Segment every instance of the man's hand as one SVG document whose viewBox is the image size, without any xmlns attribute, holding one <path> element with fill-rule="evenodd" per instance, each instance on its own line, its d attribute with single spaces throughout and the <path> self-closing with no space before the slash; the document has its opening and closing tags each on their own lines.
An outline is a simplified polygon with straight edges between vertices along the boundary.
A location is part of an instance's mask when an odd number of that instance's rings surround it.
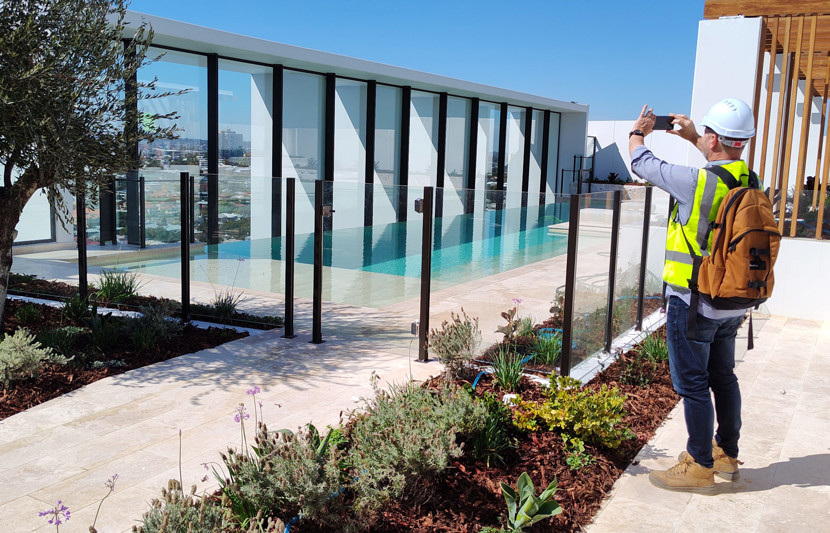
<svg viewBox="0 0 830 533">
<path fill-rule="evenodd" d="M 697 143 L 700 136 L 697 132 L 695 125 L 689 117 L 683 114 L 674 114 L 670 113 L 669 116 L 673 119 L 672 124 L 680 128 L 666 131 L 672 135 L 677 135 L 697 146 Z"/>
<path fill-rule="evenodd" d="M 653 113 L 653 109 L 649 109 L 647 105 L 644 105 L 639 116 L 635 121 L 632 127 L 632 130 L 641 130 L 645 136 L 649 135 L 653 129 L 656 121 L 656 117 Z"/>
</svg>

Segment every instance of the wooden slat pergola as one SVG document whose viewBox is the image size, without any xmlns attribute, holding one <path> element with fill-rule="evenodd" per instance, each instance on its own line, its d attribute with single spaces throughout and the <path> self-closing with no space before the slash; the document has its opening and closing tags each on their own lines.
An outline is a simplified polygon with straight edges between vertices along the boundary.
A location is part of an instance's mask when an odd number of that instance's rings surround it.
<svg viewBox="0 0 830 533">
<path fill-rule="evenodd" d="M 780 191 L 777 207 L 780 231 L 790 236 L 830 237 L 830 231 L 823 230 L 825 206 L 830 168 L 830 136 L 828 132 L 828 98 L 830 91 L 830 0 L 705 0 L 704 17 L 710 19 L 732 16 L 763 17 L 763 23 L 759 53 L 754 108 L 756 119 L 761 115 L 764 119 L 757 129 L 758 133 L 751 143 L 748 156 L 760 178 L 769 185 L 771 199 Z M 815 168 L 815 178 L 811 185 L 813 191 L 804 191 L 806 168 Z M 818 131 L 811 123 L 813 105 L 819 108 Z M 803 82 L 803 108 L 800 117 L 798 111 L 799 82 Z M 807 159 L 809 145 L 814 146 L 817 154 L 814 167 Z M 815 232 L 806 221 L 795 222 L 808 212 L 811 220 L 815 217 Z M 788 207 L 788 190 L 793 186 L 792 205 Z M 771 115 L 774 98 L 777 104 L 777 112 Z M 796 167 L 795 175 L 789 175 L 793 163 Z M 780 68 L 776 80 L 776 64 Z M 767 97 L 761 102 L 762 91 Z M 760 153 L 756 160 L 756 148 Z M 773 162 L 768 164 L 770 154 Z"/>
</svg>

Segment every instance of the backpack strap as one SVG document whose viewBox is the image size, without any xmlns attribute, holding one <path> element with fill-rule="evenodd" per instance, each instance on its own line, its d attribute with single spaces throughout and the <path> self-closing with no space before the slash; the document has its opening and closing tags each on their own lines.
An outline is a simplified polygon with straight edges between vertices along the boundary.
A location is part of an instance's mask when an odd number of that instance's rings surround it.
<svg viewBox="0 0 830 533">
<path fill-rule="evenodd" d="M 741 183 L 726 169 L 720 166 L 708 166 L 704 169 L 711 172 L 714 174 L 724 182 L 730 190 L 741 186 Z M 757 176 L 756 181 L 757 183 Z"/>
</svg>

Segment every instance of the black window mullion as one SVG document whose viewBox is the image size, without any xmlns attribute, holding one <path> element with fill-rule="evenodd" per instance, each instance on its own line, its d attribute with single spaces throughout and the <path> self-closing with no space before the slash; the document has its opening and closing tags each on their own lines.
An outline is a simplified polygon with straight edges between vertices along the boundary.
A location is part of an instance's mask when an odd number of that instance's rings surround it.
<svg viewBox="0 0 830 533">
<path fill-rule="evenodd" d="M 272 237 L 281 237 L 282 201 L 282 171 L 283 117 L 283 89 L 284 69 L 282 65 L 272 65 L 273 72 L 272 95 L 272 152 L 271 156 L 272 168 L 272 188 L 271 231 Z"/>
<path fill-rule="evenodd" d="M 218 213 L 218 196 L 219 190 L 218 185 L 219 153 L 219 111 L 218 54 L 208 54 L 207 59 L 207 103 L 208 107 L 207 114 L 208 157 L 207 198 L 207 244 L 219 244 Z"/>
<path fill-rule="evenodd" d="M 473 213 L 474 209 L 474 192 L 476 185 L 476 157 L 478 134 L 478 127 L 480 100 L 472 97 L 470 114 L 469 133 L 468 162 L 467 166 L 464 186 L 466 191 L 465 206 L 465 214 Z"/>
<path fill-rule="evenodd" d="M 508 103 L 501 103 L 500 107 L 499 128 L 498 151 L 497 176 L 497 190 L 501 192 L 504 188 L 505 181 L 506 151 L 507 121 L 508 107 Z"/>
<path fill-rule="evenodd" d="M 335 119 L 336 83 L 336 76 L 332 73 L 328 73 L 325 78 L 325 106 L 324 129 L 324 163 L 323 174 L 326 181 L 334 181 Z"/>
<path fill-rule="evenodd" d="M 540 199 L 540 204 L 545 204 L 545 199 L 546 187 L 548 180 L 549 151 L 550 127 L 551 114 L 550 110 L 545 110 L 543 122 L 542 144 L 541 174 L 539 187 Z M 553 191 L 555 188 L 555 183 L 552 189 Z"/>
<path fill-rule="evenodd" d="M 532 133 L 533 107 L 527 107 L 525 111 L 524 143 L 523 152 L 522 192 L 522 205 L 526 207 L 529 185 L 529 180 L 531 156 Z"/>
<path fill-rule="evenodd" d="M 377 94 L 377 82 L 373 80 L 367 81 L 366 116 L 365 156 L 364 217 L 364 226 L 370 227 L 373 223 L 374 176 L 375 170 L 374 166 L 375 156 L 376 122 Z"/>
<path fill-rule="evenodd" d="M 400 159 L 399 165 L 400 173 L 399 177 L 398 212 L 398 221 L 403 222 L 407 220 L 407 210 L 409 159 L 410 125 L 411 87 L 405 85 L 401 92 L 401 130 L 399 155 Z"/>
<path fill-rule="evenodd" d="M 440 93 L 439 98 L 438 128 L 437 149 L 437 160 L 436 183 L 436 187 L 443 188 L 445 179 L 446 153 L 447 121 L 448 96 L 447 93 Z"/>
</svg>

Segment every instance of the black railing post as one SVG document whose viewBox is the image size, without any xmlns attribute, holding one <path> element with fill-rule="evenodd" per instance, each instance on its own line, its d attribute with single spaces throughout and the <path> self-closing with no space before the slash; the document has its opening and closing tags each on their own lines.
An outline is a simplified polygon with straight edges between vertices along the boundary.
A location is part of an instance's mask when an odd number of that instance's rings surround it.
<svg viewBox="0 0 830 533">
<path fill-rule="evenodd" d="M 429 328 L 429 312 L 430 304 L 431 260 L 433 225 L 433 206 L 434 188 L 428 185 L 424 190 L 424 195 L 422 203 L 422 215 L 423 219 L 422 236 L 422 246 L 420 308 L 418 358 L 419 362 L 428 362 L 427 335 Z"/>
<path fill-rule="evenodd" d="M 80 185 L 76 187 L 76 217 L 78 260 L 79 288 L 79 295 L 84 300 L 88 300 L 87 250 L 86 241 L 87 232 L 86 231 L 85 195 L 82 188 L 84 186 Z"/>
<path fill-rule="evenodd" d="M 145 192 L 146 181 L 144 176 L 140 176 L 139 181 L 139 214 L 140 248 L 146 248 L 146 190 Z"/>
<path fill-rule="evenodd" d="M 181 320 L 184 322 L 190 322 L 190 234 L 189 230 L 191 223 L 190 219 L 191 209 L 191 200 L 189 194 L 191 182 L 189 172 L 180 172 L 180 218 L 181 276 Z"/>
<path fill-rule="evenodd" d="M 284 258 L 285 268 L 285 302 L 284 333 L 283 338 L 293 338 L 297 335 L 294 334 L 294 270 L 295 240 L 295 178 L 291 177 L 286 179 L 286 211 L 285 254 Z"/>
<path fill-rule="evenodd" d="M 318 178 L 315 182 L 315 195 L 313 257 L 313 295 L 312 340 L 309 342 L 317 344 L 324 342 L 322 338 L 322 300 L 323 254 L 323 221 L 324 223 L 323 210 L 324 180 Z"/>
<path fill-rule="evenodd" d="M 614 334 L 613 330 L 615 297 L 616 272 L 619 238 L 621 202 L 622 191 L 616 189 L 613 193 L 612 233 L 611 237 L 608 282 L 607 307 L 605 335 L 605 351 L 610 352 Z"/>
<path fill-rule="evenodd" d="M 195 199 L 195 176 L 190 175 L 189 182 L 188 198 L 189 212 L 189 221 L 188 232 L 190 243 L 196 243 L 195 234 L 195 208 L 196 204 Z"/>
<path fill-rule="evenodd" d="M 564 376 L 570 375 L 571 365 L 571 351 L 573 340 L 572 336 L 574 308 L 575 287 L 578 247 L 580 208 L 580 195 L 572 194 L 570 200 L 568 245 L 566 271 L 565 294 L 562 312 L 563 317 L 562 330 L 562 344 L 560 370 L 560 374 Z"/>
<path fill-rule="evenodd" d="M 648 244 L 650 225 L 650 218 L 653 188 L 649 186 L 645 188 L 644 212 L 642 236 L 641 249 L 640 267 L 638 289 L 638 295 L 636 329 L 638 331 L 642 331 L 644 312 L 644 302 L 648 255 Z"/>
</svg>

